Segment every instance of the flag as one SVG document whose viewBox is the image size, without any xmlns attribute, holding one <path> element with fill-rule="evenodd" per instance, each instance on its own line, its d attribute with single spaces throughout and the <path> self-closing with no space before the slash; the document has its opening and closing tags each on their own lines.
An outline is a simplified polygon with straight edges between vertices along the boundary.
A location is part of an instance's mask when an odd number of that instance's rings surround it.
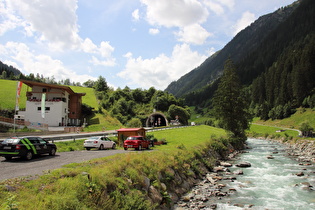
<svg viewBox="0 0 315 210">
<path fill-rule="evenodd" d="M 20 96 L 22 85 L 23 84 L 20 80 L 17 84 L 16 99 L 16 103 L 15 110 L 18 111 L 19 110 L 19 106 Z"/>
<path fill-rule="evenodd" d="M 46 93 L 44 93 L 42 94 L 41 107 L 41 112 L 42 118 L 45 118 L 45 107 Z"/>
</svg>

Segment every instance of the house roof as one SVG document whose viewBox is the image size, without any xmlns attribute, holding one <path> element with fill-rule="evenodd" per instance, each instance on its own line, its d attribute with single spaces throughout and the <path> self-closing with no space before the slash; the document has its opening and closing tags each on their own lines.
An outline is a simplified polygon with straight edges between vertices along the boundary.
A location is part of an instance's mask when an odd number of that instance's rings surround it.
<svg viewBox="0 0 315 210">
<path fill-rule="evenodd" d="M 38 82 L 25 80 L 19 80 L 23 83 L 29 86 L 30 87 L 36 86 L 45 87 L 53 88 L 57 89 L 61 89 L 66 91 L 71 95 L 79 95 L 83 96 L 87 94 L 85 93 L 75 93 L 70 87 L 61 85 L 50 84 Z"/>
<path fill-rule="evenodd" d="M 122 129 L 118 129 L 117 131 L 124 132 L 130 131 L 134 131 L 145 130 L 144 128 L 120 128 Z"/>
</svg>

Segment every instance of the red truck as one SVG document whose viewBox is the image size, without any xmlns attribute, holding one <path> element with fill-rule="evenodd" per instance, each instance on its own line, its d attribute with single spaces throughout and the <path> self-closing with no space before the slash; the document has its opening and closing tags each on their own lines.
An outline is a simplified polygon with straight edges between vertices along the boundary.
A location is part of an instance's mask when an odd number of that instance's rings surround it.
<svg viewBox="0 0 315 210">
<path fill-rule="evenodd" d="M 124 142 L 124 146 L 123 144 L 124 150 L 127 150 L 129 148 L 135 148 L 135 150 L 142 150 L 142 148 L 150 149 L 152 143 L 150 142 L 152 141 L 147 140 L 142 136 L 129 136 Z"/>
</svg>

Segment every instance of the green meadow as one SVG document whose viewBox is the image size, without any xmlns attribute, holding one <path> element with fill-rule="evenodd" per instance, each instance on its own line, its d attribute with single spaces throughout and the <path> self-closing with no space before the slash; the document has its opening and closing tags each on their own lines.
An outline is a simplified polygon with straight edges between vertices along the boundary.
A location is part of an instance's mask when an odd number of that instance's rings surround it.
<svg viewBox="0 0 315 210">
<path fill-rule="evenodd" d="M 16 99 L 16 95 L 17 85 L 18 81 L 6 80 L 0 79 L 0 87 L 1 85 L 0 92 L 0 100 L 1 98 L 0 109 L 6 110 L 5 109 L 13 110 L 15 109 Z M 20 104 L 19 102 L 20 108 L 25 108 L 26 102 L 26 96 L 27 86 L 23 85 L 22 88 L 20 98 Z"/>
<path fill-rule="evenodd" d="M 17 81 L 0 79 L 0 97 L 1 101 L 0 105 L 0 109 L 8 109 L 12 110 L 15 108 L 16 98 Z M 82 102 L 92 107 L 98 107 L 98 103 L 94 93 L 94 89 L 92 88 L 81 87 L 73 86 L 69 86 L 74 92 L 85 93 L 87 94 L 82 98 Z M 32 90 L 27 85 L 23 84 L 22 87 L 20 99 L 20 108 L 25 108 L 26 102 L 26 92 Z"/>
<path fill-rule="evenodd" d="M 226 135 L 224 130 L 206 126 L 195 126 L 186 128 L 174 129 L 167 129 L 150 133 L 159 139 L 161 138 L 167 141 L 167 145 L 156 146 L 149 152 L 145 151 L 139 152 L 139 151 L 102 158 L 96 159 L 81 163 L 75 163 L 67 165 L 62 168 L 49 171 L 46 174 L 35 179 L 29 177 L 3 181 L 0 185 L 0 198 L 1 208 L 6 209 L 100 209 L 155 209 L 158 203 L 152 203 L 147 199 L 148 193 L 145 189 L 146 183 L 144 180 L 148 180 L 151 185 L 160 191 L 165 199 L 166 205 L 168 205 L 169 197 L 167 190 L 163 185 L 170 188 L 176 183 L 174 175 L 171 171 L 175 170 L 183 174 L 188 177 L 201 173 L 198 167 L 204 163 L 208 167 L 214 167 L 215 159 L 205 158 L 210 148 L 214 151 L 222 151 L 227 149 L 220 139 Z M 17 190 L 9 191 L 5 190 L 8 185 L 13 187 Z"/>
</svg>

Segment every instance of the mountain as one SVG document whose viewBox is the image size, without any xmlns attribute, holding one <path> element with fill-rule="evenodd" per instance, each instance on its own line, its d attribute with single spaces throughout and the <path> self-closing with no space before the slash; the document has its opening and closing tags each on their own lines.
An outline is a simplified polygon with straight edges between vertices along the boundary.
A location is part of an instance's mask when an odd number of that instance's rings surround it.
<svg viewBox="0 0 315 210">
<path fill-rule="evenodd" d="M 19 75 L 20 74 L 21 74 L 20 70 L 17 69 L 10 65 L 10 66 L 7 65 L 0 61 L 0 75 L 2 75 L 2 72 L 5 71 L 6 71 L 8 77 L 9 77 L 11 73 L 15 76 Z"/>
<path fill-rule="evenodd" d="M 200 66 L 183 76 L 178 80 L 171 83 L 165 90 L 179 97 L 181 97 L 190 92 L 199 90 L 207 85 L 211 84 L 222 75 L 224 63 L 230 57 L 236 64 L 241 62 L 254 52 L 259 49 L 269 35 L 278 28 L 280 24 L 284 23 L 292 14 L 300 4 L 301 0 L 288 6 L 281 8 L 274 12 L 261 17 L 249 26 L 240 32 L 222 49 L 204 61 Z"/>
</svg>

